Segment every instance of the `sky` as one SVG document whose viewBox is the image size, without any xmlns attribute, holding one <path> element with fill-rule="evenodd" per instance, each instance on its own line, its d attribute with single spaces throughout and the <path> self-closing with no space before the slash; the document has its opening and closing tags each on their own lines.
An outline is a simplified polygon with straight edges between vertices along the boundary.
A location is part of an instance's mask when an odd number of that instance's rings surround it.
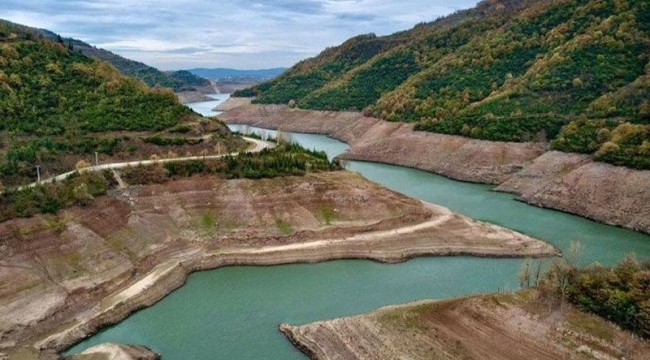
<svg viewBox="0 0 650 360">
<path fill-rule="evenodd" d="M 202 67 L 224 67 L 240 69 L 256 69 L 291 66 L 300 60 L 316 55 L 327 47 L 336 46 L 352 36 L 369 33 L 384 35 L 411 28 L 418 23 L 432 21 L 439 17 L 474 6 L 478 0 L 211 0 L 2 0 L 0 7 L 0 18 L 25 25 L 51 30 L 65 37 L 73 37 L 132 59 L 166 70 L 172 70 Z"/>
</svg>

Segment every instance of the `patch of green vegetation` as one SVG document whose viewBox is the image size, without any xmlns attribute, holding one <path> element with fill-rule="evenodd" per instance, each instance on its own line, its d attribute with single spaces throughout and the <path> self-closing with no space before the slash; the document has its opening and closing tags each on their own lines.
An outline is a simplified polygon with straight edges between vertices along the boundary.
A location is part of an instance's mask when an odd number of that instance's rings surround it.
<svg viewBox="0 0 650 360">
<path fill-rule="evenodd" d="M 260 103 L 294 103 L 305 109 L 332 110 L 363 110 L 365 115 L 373 115 L 389 121 L 414 122 L 416 130 L 436 132 L 497 141 L 552 141 L 553 149 L 591 154 L 595 160 L 641 169 L 650 169 L 650 33 L 646 21 L 650 16 L 650 2 L 639 0 L 624 1 L 604 0 L 571 0 L 556 2 L 526 0 L 505 4 L 498 2 L 481 2 L 473 9 L 459 12 L 428 24 L 421 24 L 410 30 L 383 37 L 364 36 L 351 39 L 340 46 L 326 50 L 317 57 L 303 61 L 275 80 L 241 92 L 235 95 L 257 96 Z"/>
<path fill-rule="evenodd" d="M 321 214 L 323 218 L 324 223 L 326 226 L 330 226 L 335 215 L 335 210 L 333 206 L 329 205 L 322 205 L 320 209 Z"/>
<path fill-rule="evenodd" d="M 583 313 L 572 312 L 567 314 L 566 321 L 572 326 L 583 332 L 602 340 L 610 342 L 614 339 L 615 331 L 613 327 L 608 323 L 604 322 L 599 318 Z"/>
<path fill-rule="evenodd" d="M 50 214 L 55 214 L 61 209 L 75 205 L 86 206 L 96 196 L 104 195 L 107 191 L 109 182 L 105 179 L 112 174 L 87 172 L 83 174 L 74 173 L 64 181 L 53 183 L 45 183 L 32 187 L 28 187 L 21 190 L 7 189 L 0 196 L 0 222 L 19 217 L 30 217 L 39 213 Z"/>
<path fill-rule="evenodd" d="M 217 223 L 216 222 L 215 216 L 210 212 L 209 211 L 205 211 L 202 215 L 201 220 L 201 224 L 203 229 L 207 236 L 212 237 L 210 236 L 214 236 Z"/>
<path fill-rule="evenodd" d="M 540 286 L 543 296 L 553 295 L 565 299 L 574 304 L 581 310 L 598 315 L 646 339 L 650 338 L 650 272 L 650 261 L 640 262 L 630 255 L 615 267 L 607 267 L 597 264 L 583 268 L 578 268 L 569 261 L 557 262 L 553 265 L 547 274 L 545 280 Z M 571 323 L 601 338 L 608 339 L 612 336 L 608 331 L 596 324 L 592 324 L 588 318 L 576 317 Z"/>
<path fill-rule="evenodd" d="M 228 156 L 219 159 L 176 162 L 169 162 L 164 164 L 130 168 L 123 170 L 123 178 L 130 184 L 161 183 L 171 179 L 187 177 L 199 174 L 219 175 L 229 179 L 242 178 L 257 179 L 284 176 L 300 176 L 310 172 L 330 171 L 340 169 L 336 164 L 330 162 L 325 153 L 305 149 L 296 144 L 285 143 L 279 145 L 272 149 L 266 149 L 258 153 L 242 153 L 236 156 Z"/>
<path fill-rule="evenodd" d="M 47 218 L 43 220 L 43 224 L 45 227 L 58 233 L 62 233 L 67 228 L 67 224 L 70 220 L 70 218 L 66 215 L 62 215 L 64 216 L 58 216 L 50 218 Z"/>
<path fill-rule="evenodd" d="M 173 146 L 196 145 L 202 143 L 204 140 L 201 138 L 195 138 L 173 137 L 163 137 L 159 135 L 153 135 L 155 136 L 145 137 L 141 139 L 146 143 L 150 143 L 159 146 Z"/>
<path fill-rule="evenodd" d="M 294 231 L 293 227 L 287 222 L 284 220 L 280 218 L 275 218 L 275 223 L 276 227 L 281 234 L 285 235 L 289 235 L 293 233 Z"/>
</svg>

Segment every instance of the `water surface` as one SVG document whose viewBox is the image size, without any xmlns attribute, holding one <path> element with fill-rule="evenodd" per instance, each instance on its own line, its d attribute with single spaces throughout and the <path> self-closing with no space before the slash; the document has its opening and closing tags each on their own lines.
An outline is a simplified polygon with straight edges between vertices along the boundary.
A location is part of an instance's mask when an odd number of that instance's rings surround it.
<svg viewBox="0 0 650 360">
<path fill-rule="evenodd" d="M 361 260 L 334 261 L 318 264 L 301 264 L 266 267 L 232 267 L 192 274 L 185 286 L 168 296 L 155 306 L 139 311 L 124 321 L 99 333 L 71 349 L 71 354 L 103 342 L 137 343 L 146 345 L 162 353 L 164 359 L 306 359 L 276 329 L 280 323 L 302 324 L 318 320 L 363 313 L 381 306 L 429 298 L 445 298 L 516 288 L 521 259 L 445 258 L 422 258 L 395 265 L 387 265 Z M 597 223 L 577 216 L 531 206 L 515 201 L 512 195 L 493 192 L 491 186 L 459 182 L 421 171 L 397 166 L 351 161 L 347 168 L 401 193 L 448 207 L 464 215 L 505 226 L 548 241 L 566 252 L 572 240 L 579 238 L 584 246 L 580 259 L 582 263 L 600 262 L 612 265 L 629 253 L 636 253 L 638 257 L 650 257 L 650 237 L 630 231 Z M 345 151 L 348 145 L 325 136 L 304 134 L 292 134 L 292 139 L 306 147 L 326 151 L 331 158 Z M 233 129 L 253 131 L 274 136 L 274 131 L 233 125 Z"/>
</svg>

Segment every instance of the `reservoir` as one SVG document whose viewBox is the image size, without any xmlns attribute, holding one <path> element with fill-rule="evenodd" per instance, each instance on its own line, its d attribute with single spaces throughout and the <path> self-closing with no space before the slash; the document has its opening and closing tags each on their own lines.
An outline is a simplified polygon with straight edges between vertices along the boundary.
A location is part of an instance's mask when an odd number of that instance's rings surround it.
<svg viewBox="0 0 650 360">
<path fill-rule="evenodd" d="M 97 344 L 107 342 L 145 344 L 163 355 L 163 359 L 307 359 L 276 330 L 279 323 L 302 324 L 318 320 L 364 313 L 382 306 L 429 298 L 447 298 L 480 293 L 515 289 L 518 284 L 517 275 L 523 260 L 458 257 L 415 258 L 402 264 L 389 265 L 360 260 L 335 261 L 317 264 L 301 264 L 266 267 L 230 267 L 192 274 L 185 285 L 154 306 L 137 312 L 117 325 L 108 328 L 70 349 L 69 353 L 75 353 Z M 547 241 L 566 252 L 572 240 L 579 239 L 584 247 L 579 258 L 582 263 L 600 262 L 606 264 L 614 264 L 633 251 L 640 258 L 650 258 L 650 236 L 598 223 L 573 215 L 535 207 L 516 201 L 512 195 L 490 191 L 493 186 L 460 182 L 417 170 L 388 165 L 353 161 L 347 164 L 347 169 L 401 193 L 446 207 L 473 218 L 507 227 Z M 292 134 L 292 140 L 306 147 L 325 151 L 332 157 L 345 151 L 348 145 L 322 135 Z M 207 115 L 227 94 L 214 102 L 193 104 L 192 108 Z M 273 131 L 232 125 L 233 130 L 248 131 L 273 135 Z"/>
</svg>

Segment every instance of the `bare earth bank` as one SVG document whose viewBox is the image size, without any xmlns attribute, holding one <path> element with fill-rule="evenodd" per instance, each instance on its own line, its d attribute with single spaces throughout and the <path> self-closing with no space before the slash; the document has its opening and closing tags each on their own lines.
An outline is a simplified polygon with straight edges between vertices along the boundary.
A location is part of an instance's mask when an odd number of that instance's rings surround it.
<svg viewBox="0 0 650 360">
<path fill-rule="evenodd" d="M 650 171 L 643 171 L 595 162 L 586 155 L 547 151 L 547 146 L 539 143 L 512 143 L 477 140 L 456 136 L 414 131 L 411 124 L 391 123 L 373 118 L 365 117 L 360 113 L 297 110 L 281 105 L 252 105 L 249 99 L 234 98 L 221 105 L 228 112 L 219 117 L 226 122 L 290 131 L 323 134 L 331 136 L 352 145 L 350 150 L 339 158 L 395 164 L 420 169 L 463 181 L 500 184 L 496 190 L 517 194 L 522 200 L 534 205 L 561 210 L 613 225 L 620 226 L 650 234 Z"/>
<path fill-rule="evenodd" d="M 64 360 L 159 360 L 161 356 L 150 349 L 142 346 L 132 345 L 124 345 L 108 343 L 95 346 L 88 349 L 80 354 L 67 357 Z"/>
<path fill-rule="evenodd" d="M 422 255 L 470 255 L 494 257 L 554 256 L 558 252 L 550 245 L 510 230 L 468 219 L 445 208 L 420 202 L 384 188 L 350 172 L 340 171 L 303 176 L 260 180 L 225 180 L 214 177 L 196 177 L 155 185 L 127 188 L 100 198 L 86 208 L 72 208 L 60 214 L 13 220 L 0 225 L 0 359 L 5 352 L 11 359 L 27 359 L 55 353 L 95 332 L 104 326 L 118 322 L 135 310 L 153 304 L 184 283 L 188 275 L 194 271 L 232 265 L 269 265 L 348 258 L 364 258 L 387 262 L 395 262 Z"/>
<path fill-rule="evenodd" d="M 600 318 L 579 311 L 567 304 L 553 304 L 537 299 L 534 291 L 525 291 L 513 294 L 495 294 L 435 302 L 431 301 L 384 308 L 359 316 L 317 322 L 301 326 L 280 325 L 280 330 L 299 348 L 313 359 L 324 360 L 334 359 L 343 360 L 406 359 L 418 360 L 445 359 L 510 359 L 514 360 L 527 359 L 550 360 L 573 359 L 633 359 L 646 360 L 650 358 L 650 345 Z"/>
</svg>

